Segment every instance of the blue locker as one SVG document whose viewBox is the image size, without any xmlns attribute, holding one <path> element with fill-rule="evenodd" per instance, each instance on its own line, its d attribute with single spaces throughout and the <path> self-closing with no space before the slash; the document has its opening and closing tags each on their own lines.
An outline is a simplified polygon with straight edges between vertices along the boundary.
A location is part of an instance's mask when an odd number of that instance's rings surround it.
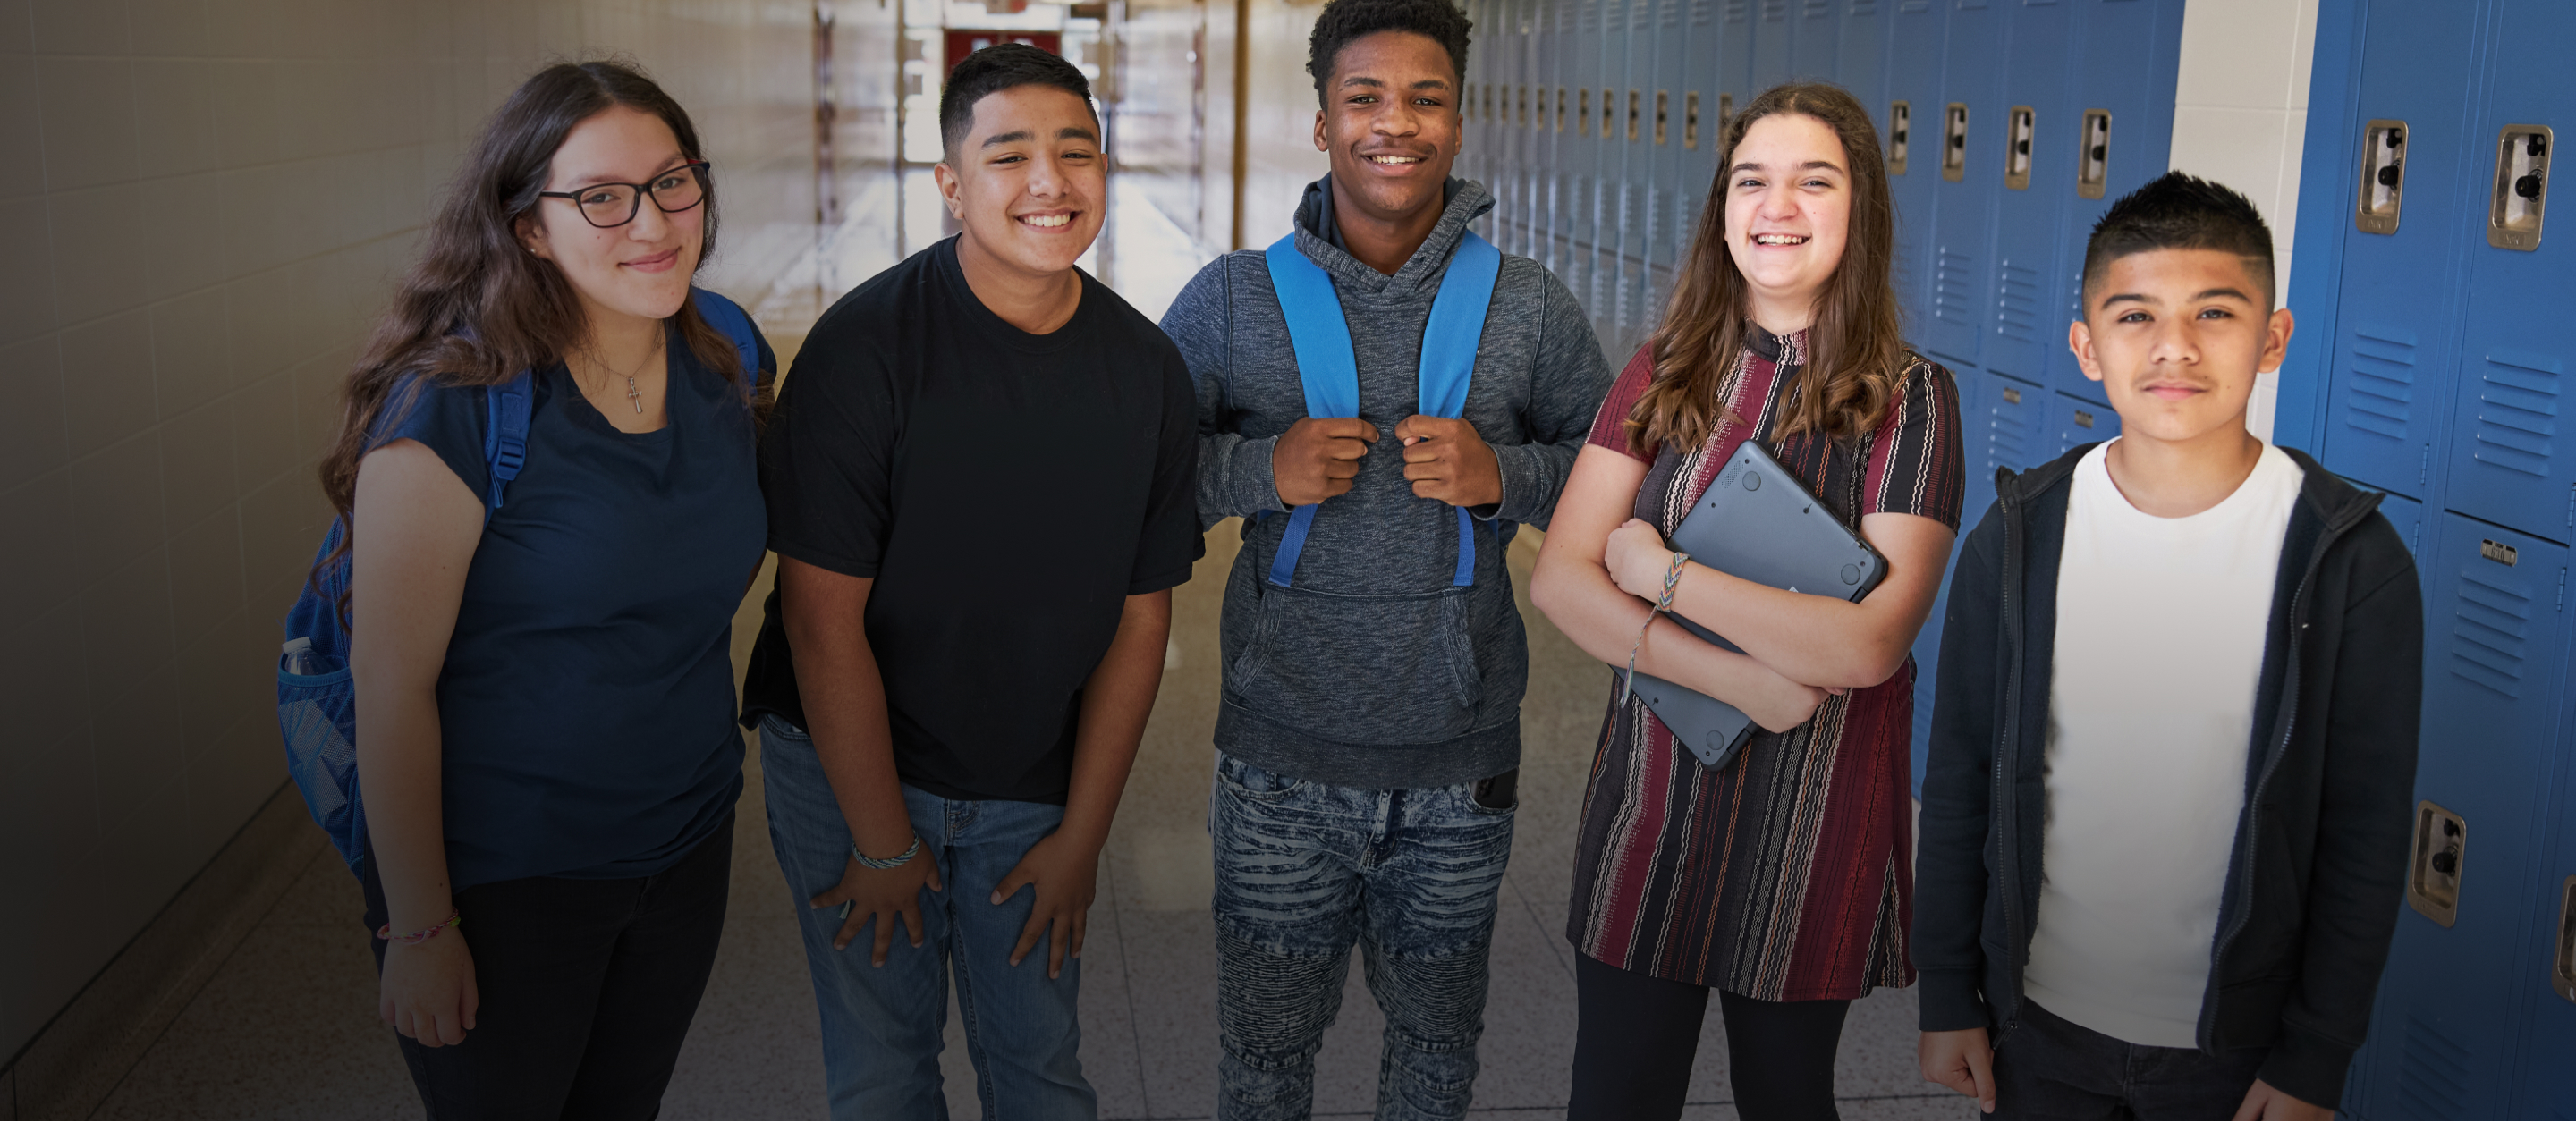
<svg viewBox="0 0 2576 1123">
<path fill-rule="evenodd" d="M 1490 119 L 1491 76 L 1493 47 L 1490 42 L 1488 0 L 1462 0 L 1462 7 L 1471 23 L 1471 47 L 1460 93 L 1461 149 L 1453 174 L 1484 183 L 1492 190 L 1492 161 L 1487 157 L 1493 143 Z M 1491 240 L 1496 237 L 1502 222 L 1498 215 L 1506 209 L 1499 201 L 1494 213 L 1471 225 Z"/>
<path fill-rule="evenodd" d="M 2420 502 L 2390 493 L 2383 493 L 2378 509 L 2389 521 L 2404 541 L 2411 553 L 2421 554 L 2424 533 L 2423 506 Z"/>
<path fill-rule="evenodd" d="M 2472 143 L 2468 93 L 2479 25 L 2455 4 L 2375 3 L 2365 19 L 2356 121 L 2366 138 L 2358 144 L 2366 175 L 2344 213 L 2314 216 L 2313 221 L 2340 223 L 2344 244 L 2329 381 L 2323 461 L 2338 472 L 2405 495 L 2428 498 L 2435 445 L 2444 431 L 2443 373 L 2457 352 L 2459 261 L 2470 233 L 2472 163 L 2486 171 L 2486 143 Z"/>
<path fill-rule="evenodd" d="M 1846 89 L 1867 109 L 1879 132 L 1883 151 L 1889 126 L 1886 87 L 1887 15 L 1881 0 L 1846 0 L 1848 6 L 1843 10 L 1836 28 L 1838 47 L 1831 71 L 1832 79 Z"/>
<path fill-rule="evenodd" d="M 1680 246 L 1676 231 L 1689 224 L 1682 207 L 1685 196 L 1681 179 L 1688 108 L 1686 96 L 1692 9 L 1705 9 L 1705 0 L 1660 0 L 1651 42 L 1655 57 L 1655 85 L 1646 95 L 1651 166 L 1645 200 L 1643 293 L 1641 297 L 1638 337 L 1641 342 L 1660 324 L 1672 287 Z"/>
<path fill-rule="evenodd" d="M 1530 256 L 1534 226 L 1531 220 L 1527 177 L 1529 133 L 1525 126 L 1529 96 L 1527 11 L 1532 0 L 1494 0 L 1491 10 L 1495 26 L 1483 39 L 1498 49 L 1498 76 L 1501 86 L 1494 129 L 1499 165 L 1492 186 L 1498 198 L 1497 211 L 1506 215 L 1505 232 L 1508 240 L 1497 244 L 1509 252 Z"/>
<path fill-rule="evenodd" d="M 2576 762 L 2564 750 L 2570 726 L 2576 726 L 2576 712 L 2561 709 L 2562 750 L 2547 819 L 2554 836 L 2547 843 L 2533 889 L 2537 898 L 2531 911 L 2533 923 L 2519 951 L 2526 976 L 2539 992 L 2531 997 L 2517 1081 L 2519 1092 L 2508 1111 L 2512 1118 L 2576 1119 L 2576 1081 L 2566 1076 L 2570 1058 L 2576 1058 Z M 2562 660 L 2576 657 L 2562 652 Z"/>
<path fill-rule="evenodd" d="M 1996 167 L 1970 170 L 1998 181 L 1991 270 L 1985 288 L 1992 301 L 1981 361 L 1987 369 L 2037 383 L 2044 381 L 2049 353 L 2065 350 L 2066 329 L 2054 313 L 2064 200 L 2075 192 L 2076 169 L 2066 127 L 2079 117 L 2067 109 L 2069 46 L 2073 36 L 2072 4 L 2050 3 L 2005 8 L 2005 50 L 2011 64 L 2004 68 L 2000 116 L 1994 119 L 2002 143 Z"/>
<path fill-rule="evenodd" d="M 2086 242 L 2092 227 L 2111 203 L 2169 170 L 2183 3 L 2179 0 L 2076 0 L 2067 111 L 2041 127 L 2059 183 L 2061 241 L 2051 279 L 2053 308 L 2046 317 L 2045 379 L 2057 391 L 2107 405 L 2101 386 L 2085 378 L 2064 341 L 2068 324 L 2082 316 L 2081 273 Z"/>
<path fill-rule="evenodd" d="M 2050 414 L 2048 421 L 2051 443 L 2040 451 L 2040 463 L 2062 454 L 2080 445 L 2108 441 L 2119 434 L 2121 427 L 2120 417 L 2110 407 L 2061 393 L 2048 393 Z"/>
<path fill-rule="evenodd" d="M 1908 341 L 1928 352 L 1930 261 L 1934 186 L 1940 178 L 1941 96 L 1946 25 L 1943 11 L 1929 3 L 1898 4 L 1884 20 L 1889 34 L 1885 66 L 1888 162 L 1895 214 L 1896 250 L 1892 264 L 1892 282 L 1905 314 Z"/>
<path fill-rule="evenodd" d="M 2416 848 L 2409 865 L 2409 907 L 2402 908 L 2374 1020 L 2374 1064 L 2356 1080 L 2361 1102 L 2348 1106 L 2357 1117 L 2498 1118 L 2509 1111 L 2521 1016 L 2537 993 L 2534 964 L 2522 953 L 2544 824 L 2541 794 L 2547 791 L 2564 684 L 2566 547 L 2455 514 L 2428 515 L 2440 529 L 2419 552 L 2428 586 L 2423 730 L 2417 779 Z M 2447 871 L 2430 858 L 2457 845 Z M 2442 827 L 2451 816 L 2458 833 Z"/>
<path fill-rule="evenodd" d="M 1613 353 L 1625 357 L 1642 340 L 1646 318 L 1647 254 L 1655 158 L 1653 97 L 1657 87 L 1659 55 L 1655 43 L 1665 12 L 1680 0 L 1630 0 L 1619 59 L 1625 74 L 1612 82 L 1620 99 L 1612 143 L 1619 156 L 1616 220 L 1617 285 L 1614 297 L 1614 334 L 1607 339 Z"/>
<path fill-rule="evenodd" d="M 1796 0 L 1795 27 L 1790 39 L 1791 55 L 1788 77 L 1794 81 L 1835 81 L 1837 76 L 1837 64 L 1841 47 L 1836 6 L 1836 0 Z"/>
<path fill-rule="evenodd" d="M 2460 145 L 2469 172 L 2461 197 L 2467 202 L 2455 235 L 2471 231 L 2466 299 L 2444 502 L 2448 508 L 2565 543 L 2576 528 L 2576 444 L 2558 439 L 2557 418 L 2576 403 L 2576 315 L 2576 229 L 2563 219 L 2554 239 L 2542 228 L 2556 124 L 2576 137 L 2576 86 L 2565 70 L 2567 48 L 2576 41 L 2576 12 L 2563 0 L 2500 0 L 2486 109 Z"/>
<path fill-rule="evenodd" d="M 1605 8 L 1616 10 L 1616 0 L 1576 0 L 1576 22 L 1567 57 L 1568 83 L 1574 87 L 1573 130 L 1560 138 L 1560 159 L 1567 188 L 1566 226 L 1567 260 L 1562 278 L 1584 308 L 1599 336 L 1604 305 L 1596 284 L 1593 253 L 1599 226 L 1599 113 L 1596 104 L 1602 82 Z"/>
<path fill-rule="evenodd" d="M 1754 95 L 1792 78 L 1793 42 L 1796 26 L 1793 16 L 1793 5 L 1804 0 L 1758 0 L 1752 34 L 1753 38 L 1749 89 Z"/>
<path fill-rule="evenodd" d="M 2024 383 L 1970 367 L 1949 365 L 1958 386 L 1963 432 L 1965 484 L 1959 539 L 1962 543 L 1995 499 L 1994 477 L 1998 467 L 2021 471 L 2052 457 L 2047 448 L 2046 392 Z M 1946 609 L 1947 579 L 1945 574 L 1943 590 L 1912 649 L 1917 666 L 1912 754 L 1915 792 L 1918 796 L 1926 761 L 1943 613 Z M 1955 565 L 1959 546 L 1955 544 L 1948 564 Z"/>
<path fill-rule="evenodd" d="M 1684 48 L 1676 88 L 1681 123 L 1674 163 L 1674 214 L 1668 258 L 1678 265 L 1686 260 L 1714 180 L 1719 149 L 1723 139 L 1720 114 L 1724 74 L 1733 30 L 1723 17 L 1716 0 L 1688 0 Z"/>
<path fill-rule="evenodd" d="M 1919 329 L 1920 345 L 1944 359 L 1982 365 L 1981 342 L 1993 302 L 1987 287 L 1992 250 L 1995 208 L 2001 188 L 2006 129 L 2000 82 L 2007 67 L 2003 51 L 2004 14 L 1989 6 L 1989 0 L 1952 0 L 1944 49 L 1945 75 L 1938 101 L 1929 115 L 1917 113 L 1927 139 L 1938 137 L 1931 194 L 1930 283 L 1928 313 Z"/>
<path fill-rule="evenodd" d="M 1570 255 L 1566 250 L 1571 191 L 1563 171 L 1567 148 L 1566 130 L 1570 127 L 1569 59 L 1575 20 L 1576 0 L 1539 0 L 1536 47 L 1539 93 L 1534 99 L 1535 154 L 1540 225 L 1540 262 L 1569 284 Z"/>
</svg>

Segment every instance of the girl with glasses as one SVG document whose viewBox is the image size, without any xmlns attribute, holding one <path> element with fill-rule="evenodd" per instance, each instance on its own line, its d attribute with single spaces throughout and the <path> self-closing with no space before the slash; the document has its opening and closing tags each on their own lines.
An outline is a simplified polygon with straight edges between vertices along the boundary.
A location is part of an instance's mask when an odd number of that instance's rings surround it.
<svg viewBox="0 0 2576 1123">
<path fill-rule="evenodd" d="M 727 898 L 734 804 L 742 783 L 729 645 L 731 616 L 762 558 L 767 525 L 754 473 L 755 404 L 775 360 L 737 307 L 690 284 L 715 239 L 716 204 L 698 136 L 682 108 L 641 73 L 613 63 L 551 65 L 520 86 L 484 128 L 366 354 L 346 380 L 343 423 L 320 468 L 326 494 L 349 530 L 351 669 L 356 696 L 358 773 L 369 838 L 359 868 L 380 968 L 380 1002 L 432 1118 L 653 1117 L 713 963 Z M 525 410 L 523 456 L 494 455 L 514 406 Z"/>
</svg>

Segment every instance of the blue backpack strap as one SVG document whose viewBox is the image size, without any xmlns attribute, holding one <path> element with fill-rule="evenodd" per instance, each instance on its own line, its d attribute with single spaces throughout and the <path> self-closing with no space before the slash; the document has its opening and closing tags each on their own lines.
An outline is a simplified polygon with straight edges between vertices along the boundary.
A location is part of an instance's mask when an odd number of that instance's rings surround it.
<svg viewBox="0 0 2576 1123">
<path fill-rule="evenodd" d="M 485 457 L 490 477 L 486 519 L 503 506 L 506 487 L 524 467 L 533 401 L 533 372 L 524 368 L 505 383 L 487 390 L 487 423 L 485 433 Z"/>
<path fill-rule="evenodd" d="M 759 383 L 759 341 L 750 317 L 740 306 L 731 300 L 708 290 L 692 288 L 692 296 L 701 317 L 726 335 L 737 348 L 745 376 L 744 385 L 748 389 Z"/>
<path fill-rule="evenodd" d="M 1265 258 L 1290 335 L 1309 417 L 1357 417 L 1359 392 L 1355 356 L 1347 325 L 1329 276 L 1296 248 L 1293 232 L 1270 246 Z M 1312 525 L 1317 504 L 1294 508 L 1267 579 L 1274 585 L 1288 587 Z"/>
<path fill-rule="evenodd" d="M 1294 232 L 1270 246 L 1264 256 L 1291 336 L 1309 417 L 1357 417 L 1359 392 L 1355 358 L 1347 324 L 1329 276 L 1296 248 Z M 1418 379 L 1421 412 L 1429 416 L 1460 417 L 1472 376 L 1477 349 L 1502 260 L 1498 248 L 1468 231 L 1452 258 L 1425 328 Z M 1268 577 L 1270 584 L 1287 587 L 1312 526 L 1316 505 L 1299 506 L 1292 514 Z M 1475 567 L 1474 518 L 1459 507 L 1459 554 L 1452 585 L 1471 586 Z"/>
<path fill-rule="evenodd" d="M 1419 410 L 1427 416 L 1460 418 L 1469 389 L 1483 329 L 1501 265 L 1501 252 L 1489 242 L 1468 230 L 1454 252 L 1426 324 L 1419 369 Z M 1464 507 L 1455 509 L 1459 524 L 1459 553 L 1452 585 L 1464 587 L 1473 584 L 1475 560 L 1474 519 Z"/>
</svg>

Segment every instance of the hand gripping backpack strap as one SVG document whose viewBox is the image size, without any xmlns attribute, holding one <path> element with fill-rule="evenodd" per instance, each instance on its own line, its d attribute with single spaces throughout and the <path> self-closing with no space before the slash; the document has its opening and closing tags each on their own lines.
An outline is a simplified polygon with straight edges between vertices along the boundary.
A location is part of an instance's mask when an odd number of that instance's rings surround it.
<svg viewBox="0 0 2576 1123">
<path fill-rule="evenodd" d="M 1328 275 L 1297 249 L 1294 232 L 1273 244 L 1264 254 L 1291 338 L 1310 417 L 1357 417 L 1359 392 L 1355 357 L 1346 320 Z M 1454 252 L 1426 324 L 1419 369 L 1419 408 L 1425 416 L 1460 417 L 1472 377 L 1476 354 L 1501 263 L 1500 251 L 1470 230 Z M 1317 504 L 1294 509 L 1268 577 L 1271 584 L 1288 587 L 1311 528 Z M 1475 564 L 1474 519 L 1464 508 L 1458 508 L 1459 550 L 1452 586 L 1472 585 Z"/>
</svg>

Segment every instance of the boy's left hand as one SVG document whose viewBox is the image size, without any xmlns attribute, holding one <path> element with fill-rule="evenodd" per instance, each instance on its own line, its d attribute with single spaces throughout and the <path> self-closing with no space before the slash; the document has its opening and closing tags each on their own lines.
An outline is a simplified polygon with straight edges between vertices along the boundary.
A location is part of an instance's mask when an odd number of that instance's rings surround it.
<svg viewBox="0 0 2576 1123">
<path fill-rule="evenodd" d="M 2254 1083 L 2234 1116 L 2235 1120 L 2332 1120 L 2335 1112 L 2292 1096 L 2259 1079 Z"/>
<path fill-rule="evenodd" d="M 1038 841 L 1000 882 L 989 900 L 998 907 L 1024 886 L 1034 886 L 1035 901 L 1032 913 L 1008 960 L 1013 967 L 1018 966 L 1042 936 L 1048 938 L 1048 978 L 1058 978 L 1067 955 L 1079 959 L 1086 931 L 1087 911 L 1095 896 L 1100 847 L 1069 839 L 1061 830 Z"/>
<path fill-rule="evenodd" d="M 1485 506 L 1500 503 L 1501 493 L 1498 458 L 1470 423 L 1462 419 L 1414 415 L 1398 423 L 1392 432 L 1402 442 L 1405 478 L 1412 482 L 1414 495 L 1462 507 Z"/>
</svg>

